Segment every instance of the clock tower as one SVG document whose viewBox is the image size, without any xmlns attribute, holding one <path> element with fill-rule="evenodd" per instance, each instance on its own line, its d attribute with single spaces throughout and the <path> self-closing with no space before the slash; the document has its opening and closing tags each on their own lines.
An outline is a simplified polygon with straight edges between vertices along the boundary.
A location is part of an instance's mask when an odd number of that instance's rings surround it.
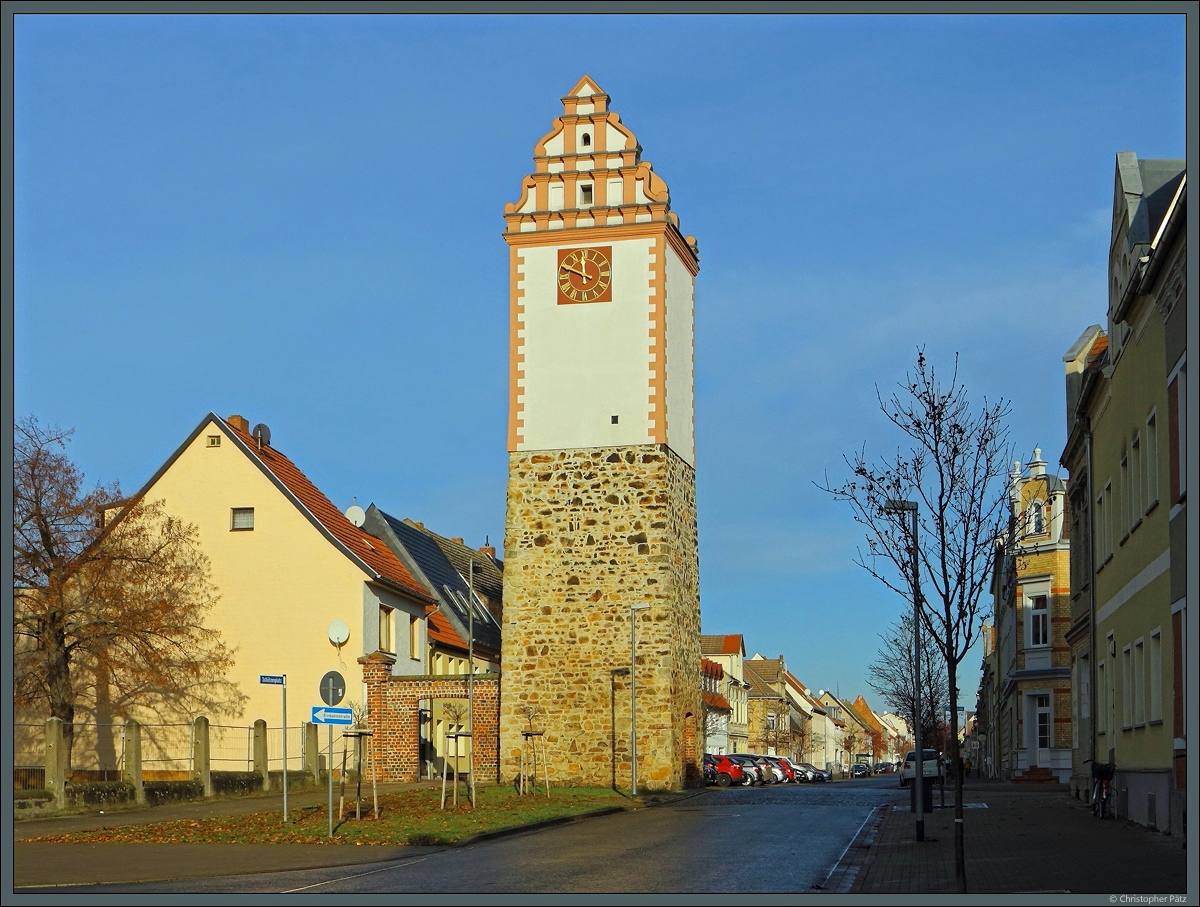
<svg viewBox="0 0 1200 907">
<path fill-rule="evenodd" d="M 586 75 L 562 100 L 563 111 L 534 149 L 534 172 L 524 178 L 519 199 L 505 206 L 505 239 L 509 246 L 510 336 L 507 503 L 502 657 L 501 774 L 507 780 L 519 773 L 523 730 L 543 731 L 553 782 L 629 786 L 634 751 L 639 788 L 676 789 L 698 778 L 701 716 L 697 529 L 694 466 L 694 284 L 699 265 L 696 241 L 681 234 L 666 185 L 644 159 L 637 138 L 608 107 L 609 97 Z M 630 743 L 636 702 L 636 747 Z"/>
</svg>

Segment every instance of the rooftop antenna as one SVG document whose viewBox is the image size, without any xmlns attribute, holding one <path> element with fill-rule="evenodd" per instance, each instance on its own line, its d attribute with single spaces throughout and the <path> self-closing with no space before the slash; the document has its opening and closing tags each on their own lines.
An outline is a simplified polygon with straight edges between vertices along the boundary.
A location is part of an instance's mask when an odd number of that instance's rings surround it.
<svg viewBox="0 0 1200 907">
<path fill-rule="evenodd" d="M 357 505 L 357 498 L 355 495 L 352 505 L 346 509 L 345 515 L 354 526 L 358 527 L 362 527 L 365 521 L 365 512 L 361 507 Z"/>
<path fill-rule="evenodd" d="M 257 443 L 258 451 L 261 452 L 263 447 L 270 445 L 271 435 L 269 428 L 264 423 L 259 423 L 253 427 L 252 435 Z"/>
</svg>

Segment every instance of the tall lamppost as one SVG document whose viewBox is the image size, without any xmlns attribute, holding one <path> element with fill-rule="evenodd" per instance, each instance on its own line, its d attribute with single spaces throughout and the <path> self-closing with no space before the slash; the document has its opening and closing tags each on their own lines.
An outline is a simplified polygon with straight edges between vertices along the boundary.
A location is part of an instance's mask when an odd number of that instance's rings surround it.
<svg viewBox="0 0 1200 907">
<path fill-rule="evenodd" d="M 636 704 L 636 674 L 635 670 L 636 658 L 636 612 L 646 610 L 651 606 L 647 603 L 630 605 L 631 652 L 630 675 L 631 697 L 631 797 L 636 798 L 637 783 Z"/>
<path fill-rule="evenodd" d="M 916 766 L 914 777 L 914 799 L 915 837 L 918 842 L 924 841 L 924 813 L 923 800 L 924 778 L 924 755 L 921 724 L 922 707 L 921 702 L 920 613 L 919 569 L 917 536 L 918 528 L 918 505 L 912 501 L 889 499 L 882 508 L 885 513 L 908 513 L 912 522 L 909 534 L 913 604 L 914 694 L 914 735 Z"/>
</svg>

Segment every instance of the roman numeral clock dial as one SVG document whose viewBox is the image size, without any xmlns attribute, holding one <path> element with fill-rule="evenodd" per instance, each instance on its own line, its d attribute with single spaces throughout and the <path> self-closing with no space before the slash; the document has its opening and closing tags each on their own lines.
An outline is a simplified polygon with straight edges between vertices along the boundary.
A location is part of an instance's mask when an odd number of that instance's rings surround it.
<svg viewBox="0 0 1200 907">
<path fill-rule="evenodd" d="M 611 275 L 611 247 L 591 247 L 585 248 L 559 250 L 557 276 L 559 304 L 606 302 L 612 300 Z"/>
</svg>

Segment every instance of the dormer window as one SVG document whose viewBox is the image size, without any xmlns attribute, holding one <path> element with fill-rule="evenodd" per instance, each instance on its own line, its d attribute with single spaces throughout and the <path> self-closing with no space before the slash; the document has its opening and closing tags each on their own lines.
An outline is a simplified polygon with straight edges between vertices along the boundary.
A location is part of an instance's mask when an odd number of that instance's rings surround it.
<svg viewBox="0 0 1200 907">
<path fill-rule="evenodd" d="M 1034 501 L 1030 506 L 1029 511 L 1029 519 L 1028 524 L 1030 529 L 1030 533 L 1034 535 L 1040 535 L 1045 533 L 1045 521 L 1044 508 L 1042 502 L 1038 501 Z"/>
</svg>

